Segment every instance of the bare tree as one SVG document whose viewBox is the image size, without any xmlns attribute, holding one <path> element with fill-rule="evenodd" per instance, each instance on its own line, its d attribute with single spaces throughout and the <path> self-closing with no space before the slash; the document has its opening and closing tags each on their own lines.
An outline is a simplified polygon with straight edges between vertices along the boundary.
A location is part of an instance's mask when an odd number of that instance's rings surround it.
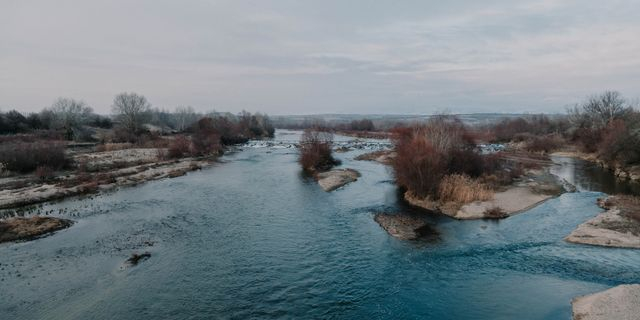
<svg viewBox="0 0 640 320">
<path fill-rule="evenodd" d="M 198 117 L 194 110 L 191 106 L 184 107 L 180 106 L 176 108 L 175 112 L 176 116 L 176 129 L 180 131 L 184 131 L 188 127 L 197 121 L 198 121 Z"/>
<path fill-rule="evenodd" d="M 607 91 L 599 95 L 588 98 L 586 102 L 579 107 L 577 106 L 569 110 L 569 118 L 573 125 L 577 127 L 590 127 L 593 129 L 601 129 L 606 127 L 611 121 L 618 119 L 623 119 L 632 109 L 624 98 L 619 92 L 613 91 Z"/>
<path fill-rule="evenodd" d="M 125 128 L 129 133 L 134 134 L 138 133 L 141 129 L 142 125 L 149 113 L 151 106 L 145 97 L 132 92 L 130 93 L 125 92 L 115 96 L 113 104 L 113 111 L 118 117 L 123 128 Z"/>
<path fill-rule="evenodd" d="M 67 139 L 72 139 L 77 132 L 76 132 L 81 126 L 89 121 L 94 111 L 83 101 L 70 98 L 58 98 L 52 105 L 50 109 L 42 112 L 50 111 L 51 120 L 50 126 L 57 129 L 64 129 Z"/>
</svg>

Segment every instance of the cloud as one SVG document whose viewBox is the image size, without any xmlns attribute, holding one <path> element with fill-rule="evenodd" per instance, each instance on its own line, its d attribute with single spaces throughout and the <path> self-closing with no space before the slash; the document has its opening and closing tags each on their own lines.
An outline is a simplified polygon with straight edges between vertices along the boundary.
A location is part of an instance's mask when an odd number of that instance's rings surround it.
<svg viewBox="0 0 640 320">
<path fill-rule="evenodd" d="M 34 111 L 48 105 L 59 96 L 70 96 L 86 100 L 99 112 L 108 112 L 114 94 L 123 91 L 136 91 L 146 95 L 155 106 L 169 108 L 179 105 L 191 105 L 200 110 L 258 110 L 276 114 L 337 112 L 358 113 L 429 113 L 446 109 L 455 112 L 554 112 L 592 93 L 607 89 L 618 89 L 631 98 L 639 96 L 637 81 L 640 76 L 640 44 L 636 40 L 640 25 L 634 14 L 640 7 L 638 1 L 505 1 L 375 1 L 334 1 L 310 2 L 269 0 L 254 2 L 196 0 L 183 2 L 165 1 L 97 1 L 63 0 L 59 1 L 11 0 L 0 4 L 0 108 Z"/>
</svg>

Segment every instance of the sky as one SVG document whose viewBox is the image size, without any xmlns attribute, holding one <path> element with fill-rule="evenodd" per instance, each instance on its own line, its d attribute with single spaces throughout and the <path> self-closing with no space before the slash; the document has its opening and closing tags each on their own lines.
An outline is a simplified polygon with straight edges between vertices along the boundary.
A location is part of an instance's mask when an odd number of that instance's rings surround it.
<svg viewBox="0 0 640 320">
<path fill-rule="evenodd" d="M 156 0 L 0 0 L 0 110 L 38 111 L 49 106 L 59 97 L 82 99 L 100 113 L 110 113 L 114 95 L 127 91 L 145 95 L 154 107 L 172 109 L 178 106 L 190 106 L 199 111 L 258 111 L 273 114 L 316 114 L 320 113 L 409 114 L 499 112 L 509 113 L 528 112 L 559 112 L 593 94 L 616 89 L 631 100 L 640 97 L 640 1 L 594 0 L 557 1 L 543 0 L 427 1 L 340 0 L 178 1 Z"/>
</svg>

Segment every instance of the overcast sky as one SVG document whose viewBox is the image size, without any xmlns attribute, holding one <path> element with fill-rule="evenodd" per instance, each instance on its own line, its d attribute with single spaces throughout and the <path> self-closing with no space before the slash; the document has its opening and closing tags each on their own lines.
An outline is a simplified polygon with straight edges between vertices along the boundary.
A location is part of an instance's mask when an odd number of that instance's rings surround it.
<svg viewBox="0 0 640 320">
<path fill-rule="evenodd" d="M 100 1 L 0 0 L 0 110 L 38 111 L 61 96 L 82 99 L 100 113 L 109 113 L 114 94 L 124 91 L 134 91 L 145 95 L 155 107 L 172 109 L 179 105 L 190 105 L 200 111 L 260 111 L 272 114 L 350 113 L 517 112 L 557 112 L 593 93 L 614 88 L 630 98 L 640 97 L 640 1 L 592 0 L 560 1 L 450 1 L 293 0 L 287 1 L 212 1 L 106 0 Z"/>
</svg>

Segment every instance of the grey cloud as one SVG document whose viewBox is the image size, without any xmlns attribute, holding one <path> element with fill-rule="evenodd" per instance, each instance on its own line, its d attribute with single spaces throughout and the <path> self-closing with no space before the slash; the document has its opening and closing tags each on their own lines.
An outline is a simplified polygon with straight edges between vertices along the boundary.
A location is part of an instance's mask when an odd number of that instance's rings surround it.
<svg viewBox="0 0 640 320">
<path fill-rule="evenodd" d="M 58 96 L 70 96 L 86 100 L 99 112 L 108 112 L 114 94 L 127 90 L 145 94 L 155 106 L 169 108 L 179 105 L 191 105 L 202 111 L 212 109 L 235 111 L 246 109 L 278 114 L 286 113 L 357 112 L 386 113 L 477 112 L 506 111 L 553 112 L 591 93 L 607 89 L 618 89 L 631 98 L 639 96 L 637 81 L 640 76 L 640 44 L 636 39 L 640 29 L 636 14 L 640 8 L 638 1 L 560 1 L 389 1 L 296 1 L 292 0 L 236 1 L 150 1 L 11 0 L 0 3 L 0 108 L 35 111 L 49 104 Z"/>
</svg>

